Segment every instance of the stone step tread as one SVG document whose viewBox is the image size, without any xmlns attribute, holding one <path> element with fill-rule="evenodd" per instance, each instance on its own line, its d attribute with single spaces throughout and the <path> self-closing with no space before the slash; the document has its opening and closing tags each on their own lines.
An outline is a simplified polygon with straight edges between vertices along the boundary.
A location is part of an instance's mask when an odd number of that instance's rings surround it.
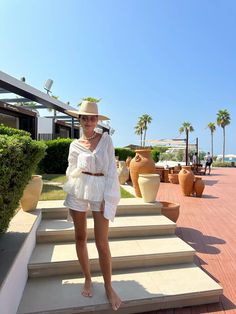
<svg viewBox="0 0 236 314">
<path fill-rule="evenodd" d="M 116 228 L 147 227 L 155 226 L 159 229 L 169 227 L 175 228 L 176 224 L 164 216 L 162 215 L 150 215 L 146 216 L 142 215 L 140 216 L 136 216 L 116 217 L 114 222 L 110 223 L 110 229 Z M 46 220 L 42 220 L 38 228 L 37 235 L 45 234 L 45 232 L 49 233 L 69 231 L 74 231 L 74 226 L 73 222 L 68 221 L 64 219 L 57 219 L 53 220 L 49 219 L 44 219 Z M 87 218 L 87 228 L 93 228 L 94 224 L 93 218 Z"/>
<path fill-rule="evenodd" d="M 158 201 L 150 203 L 145 203 L 142 198 L 121 198 L 119 202 L 118 207 L 132 206 L 133 207 L 141 207 L 145 206 L 147 208 L 152 208 L 159 207 L 162 205 Z M 64 208 L 65 208 L 64 204 L 63 206 L 64 200 L 50 200 L 48 201 L 39 201 L 36 208 L 45 209 Z"/>
<path fill-rule="evenodd" d="M 130 272 L 113 274 L 113 286 L 116 291 L 122 300 L 122 305 L 118 312 L 122 314 L 143 312 L 167 308 L 172 308 L 218 302 L 219 297 L 222 293 L 222 288 L 210 277 L 193 263 L 176 265 L 162 266 Z M 67 275 L 53 277 L 35 278 L 29 279 L 25 288 L 21 302 L 18 309 L 18 314 L 41 313 L 47 314 L 58 313 L 70 314 L 75 313 L 113 313 L 104 292 L 103 280 L 101 276 L 97 276 L 93 277 L 93 282 L 94 294 L 92 298 L 84 298 L 80 293 L 84 280 L 75 276 Z"/>
<path fill-rule="evenodd" d="M 130 215 L 134 216 L 139 215 L 157 215 L 161 214 L 162 202 L 147 203 L 143 202 L 143 200 L 139 198 L 127 198 L 125 199 L 121 199 L 117 207 L 116 216 L 126 216 Z M 42 217 L 48 219 L 66 219 L 68 214 L 68 209 L 63 204 L 63 200 L 59 201 L 42 201 L 38 203 L 38 208 L 42 209 Z M 87 213 L 88 217 L 92 217 L 90 209 Z"/>
<path fill-rule="evenodd" d="M 166 256 L 175 254 L 181 256 L 181 254 L 193 255 L 195 251 L 193 248 L 175 235 L 170 235 L 166 236 L 161 236 L 139 239 L 122 239 L 110 240 L 110 248 L 113 259 L 117 258 L 132 257 L 138 256 L 139 260 L 142 256 L 153 255 L 159 255 Z M 67 243 L 53 243 L 37 244 L 37 245 L 33 252 L 29 263 L 29 267 L 37 264 L 59 262 L 77 261 L 76 251 L 74 242 Z M 89 259 L 97 259 L 98 255 L 95 243 L 92 241 L 88 243 Z"/>
</svg>

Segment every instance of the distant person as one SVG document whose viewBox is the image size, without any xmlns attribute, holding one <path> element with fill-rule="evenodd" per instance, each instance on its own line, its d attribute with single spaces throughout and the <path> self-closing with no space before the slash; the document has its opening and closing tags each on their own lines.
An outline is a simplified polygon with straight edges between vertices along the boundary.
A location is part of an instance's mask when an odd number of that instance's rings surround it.
<svg viewBox="0 0 236 314">
<path fill-rule="evenodd" d="M 198 154 L 196 151 L 195 154 L 193 156 L 192 164 L 195 165 L 199 164 L 198 163 Z"/>
<path fill-rule="evenodd" d="M 194 155 L 193 156 L 192 163 L 193 169 L 193 171 L 197 173 L 198 163 L 198 154 L 196 151 Z"/>
<path fill-rule="evenodd" d="M 205 157 L 205 175 L 208 167 L 208 175 L 210 175 L 211 171 L 211 165 L 213 161 L 213 159 L 211 155 L 210 156 L 210 152 L 209 151 Z"/>
</svg>

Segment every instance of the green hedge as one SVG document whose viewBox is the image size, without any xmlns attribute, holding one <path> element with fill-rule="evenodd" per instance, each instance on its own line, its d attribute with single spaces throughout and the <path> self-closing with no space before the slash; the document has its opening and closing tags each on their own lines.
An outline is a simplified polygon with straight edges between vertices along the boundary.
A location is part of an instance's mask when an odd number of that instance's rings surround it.
<svg viewBox="0 0 236 314">
<path fill-rule="evenodd" d="M 0 136 L 0 234 L 3 234 L 7 230 L 10 220 L 13 216 L 19 204 L 19 201 L 23 194 L 24 189 L 36 168 L 39 162 L 44 156 L 46 147 L 43 143 L 32 140 L 29 136 L 23 136 L 13 129 L 7 132 L 5 127 L 4 133 L 12 134 L 11 136 L 5 134 Z M 2 131 L 2 127 L 0 131 Z M 16 135 L 12 135 L 16 133 Z"/>
<path fill-rule="evenodd" d="M 9 136 L 16 135 L 25 136 L 29 136 L 30 138 L 31 134 L 30 133 L 26 131 L 13 128 L 8 127 L 3 124 L 0 124 L 0 134 L 4 135 L 4 134 Z"/>
<path fill-rule="evenodd" d="M 124 148 L 115 148 L 115 156 L 118 156 L 120 161 L 125 161 L 129 155 L 130 156 L 133 158 L 135 156 L 135 152 L 132 150 Z"/>
<path fill-rule="evenodd" d="M 43 143 L 45 143 L 47 147 L 46 152 L 46 156 L 41 161 L 39 164 L 38 168 L 41 173 L 45 173 L 52 174 L 54 173 L 59 174 L 65 173 L 66 170 L 68 165 L 68 159 L 69 147 L 72 141 L 72 139 L 66 139 L 62 138 L 64 139 L 59 139 L 46 141 Z"/>
<path fill-rule="evenodd" d="M 235 167 L 236 163 L 234 162 L 224 162 L 214 161 L 212 165 L 214 167 Z"/>
</svg>

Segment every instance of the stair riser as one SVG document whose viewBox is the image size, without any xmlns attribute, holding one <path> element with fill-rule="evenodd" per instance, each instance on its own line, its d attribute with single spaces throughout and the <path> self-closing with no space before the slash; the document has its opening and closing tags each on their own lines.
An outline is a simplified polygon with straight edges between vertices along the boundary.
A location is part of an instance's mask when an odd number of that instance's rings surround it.
<svg viewBox="0 0 236 314">
<path fill-rule="evenodd" d="M 175 233 L 175 227 L 158 228 L 155 226 L 147 226 L 149 227 L 142 228 L 134 227 L 130 227 L 130 229 L 122 228 L 110 228 L 109 233 L 109 239 L 113 238 L 136 237 L 143 237 L 163 235 L 171 235 Z M 37 243 L 41 243 L 64 242 L 69 242 L 74 241 L 74 230 L 69 230 L 71 231 L 67 231 L 61 232 L 62 231 L 54 232 L 38 232 L 37 237 Z M 88 239 L 90 240 L 94 240 L 94 234 L 93 229 L 89 229 L 87 230 L 88 234 Z"/>
<path fill-rule="evenodd" d="M 167 265 L 187 263 L 192 263 L 194 255 L 193 252 L 182 253 L 179 257 L 176 253 L 166 255 L 164 254 L 139 256 L 127 257 L 120 257 L 112 259 L 112 266 L 113 270 L 120 270 L 127 271 L 127 269 L 131 269 L 143 267 L 150 267 L 162 265 Z M 65 274 L 68 275 L 76 274 L 77 275 L 81 274 L 81 269 L 78 261 L 70 261 L 68 262 L 62 262 L 38 264 L 39 265 L 29 264 L 28 267 L 28 273 L 30 278 L 41 277 L 52 276 Z M 100 268 L 98 259 L 90 260 L 90 267 L 92 272 L 100 272 Z"/>
<path fill-rule="evenodd" d="M 161 213 L 161 209 L 157 208 L 133 207 L 127 207 L 123 206 L 117 208 L 116 216 L 141 215 L 156 215 L 154 214 L 160 215 Z M 68 210 L 65 208 L 58 208 L 57 210 L 53 209 L 42 209 L 42 218 L 45 219 L 67 219 Z M 91 213 L 92 212 L 88 211 L 88 217 L 91 217 Z"/>
<path fill-rule="evenodd" d="M 198 305 L 216 303 L 220 301 L 219 293 L 215 293 L 217 294 L 213 296 L 209 296 L 206 292 L 206 294 L 199 297 L 195 295 L 191 296 L 191 300 L 183 297 L 179 300 L 168 300 L 168 297 L 160 299 L 137 300 L 130 302 L 123 302 L 122 306 L 119 310 L 119 314 L 146 313 L 151 311 L 155 311 L 159 310 L 164 309 L 180 308 L 190 306 L 196 306 Z M 106 304 L 102 305 L 90 306 L 76 308 L 59 309 L 47 311 L 43 311 L 43 314 L 74 314 L 78 313 L 89 314 L 93 313 L 100 314 L 110 314 L 111 310 L 110 306 Z M 42 314 L 42 311 L 35 311 L 34 314 Z"/>
</svg>

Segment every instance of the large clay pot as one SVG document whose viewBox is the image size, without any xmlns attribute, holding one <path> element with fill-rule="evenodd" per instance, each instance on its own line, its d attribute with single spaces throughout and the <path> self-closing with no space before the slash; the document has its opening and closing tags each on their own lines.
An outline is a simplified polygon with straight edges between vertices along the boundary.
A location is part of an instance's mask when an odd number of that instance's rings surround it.
<svg viewBox="0 0 236 314">
<path fill-rule="evenodd" d="M 126 165 L 129 169 L 130 166 L 130 163 L 132 159 L 131 155 L 130 157 L 129 155 L 126 159 Z"/>
<path fill-rule="evenodd" d="M 120 184 L 125 184 L 125 183 L 129 178 L 129 170 L 126 165 L 125 161 L 119 161 L 119 168 L 117 169 L 119 181 Z"/>
<path fill-rule="evenodd" d="M 139 149 L 135 151 L 136 153 L 135 157 L 131 160 L 130 165 L 130 174 L 134 189 L 135 189 L 135 193 L 137 197 L 142 197 L 141 193 L 139 188 L 138 181 L 139 174 L 147 174 L 151 173 L 155 174 L 156 173 L 155 169 L 155 165 L 154 161 L 151 156 L 151 149 Z"/>
<path fill-rule="evenodd" d="M 160 183 L 160 175 L 156 174 L 140 174 L 138 180 L 139 187 L 143 198 L 144 202 L 154 202 L 156 201 L 157 193 L 159 189 Z"/>
<path fill-rule="evenodd" d="M 205 187 L 204 181 L 203 181 L 201 177 L 199 177 L 195 176 L 195 179 L 193 187 L 193 192 L 197 194 L 196 195 L 197 197 L 201 197 L 204 189 Z"/>
<path fill-rule="evenodd" d="M 179 172 L 178 177 L 180 186 L 182 191 L 185 196 L 190 196 L 192 194 L 194 179 L 194 175 L 192 171 L 190 170 L 183 169 Z"/>
<path fill-rule="evenodd" d="M 160 201 L 161 205 L 162 203 L 162 207 L 161 209 L 162 215 L 166 216 L 168 218 L 174 222 L 176 222 L 179 216 L 179 212 L 180 204 L 176 203 L 169 202 L 165 201 Z"/>
<path fill-rule="evenodd" d="M 172 173 L 170 174 L 168 174 L 168 178 L 170 183 L 175 184 L 179 184 L 178 175 L 179 174 Z"/>
<path fill-rule="evenodd" d="M 35 209 L 36 209 L 39 198 L 42 191 L 43 184 L 42 177 L 43 176 L 37 175 L 32 175 L 31 179 L 27 185 L 24 190 L 23 195 L 20 201 L 21 207 L 24 211 L 31 211 Z"/>
<path fill-rule="evenodd" d="M 183 169 L 191 171 L 191 166 L 182 166 L 181 170 L 182 169 Z"/>
</svg>

